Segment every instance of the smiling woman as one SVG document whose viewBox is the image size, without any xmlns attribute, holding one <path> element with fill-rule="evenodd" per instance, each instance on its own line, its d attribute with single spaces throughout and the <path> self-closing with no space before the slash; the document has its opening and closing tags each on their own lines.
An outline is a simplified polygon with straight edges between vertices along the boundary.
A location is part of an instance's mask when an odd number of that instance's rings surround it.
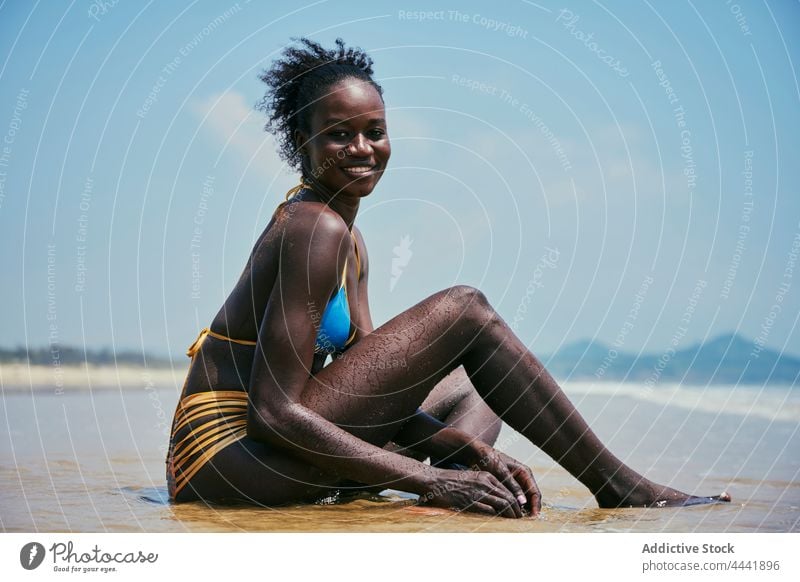
<svg viewBox="0 0 800 582">
<path fill-rule="evenodd" d="M 170 495 L 173 500 L 241 500 L 270 505 L 316 500 L 343 488 L 394 488 L 418 494 L 422 503 L 514 518 L 540 513 L 541 495 L 529 468 L 492 447 L 502 419 L 551 456 L 592 491 L 600 507 L 688 505 L 730 500 L 728 496 L 695 497 L 649 481 L 616 458 L 597 438 L 551 376 L 476 288 L 457 286 L 436 293 L 374 330 L 368 300 L 369 261 L 365 243 L 355 224 L 361 199 L 373 193 L 392 154 L 381 87 L 372 78 L 372 60 L 360 49 L 347 48 L 340 39 L 332 51 L 304 38 L 260 77 L 270 88 L 258 107 L 268 115 L 267 129 L 277 134 L 283 158 L 301 173 L 301 184 L 291 190 L 256 243 L 236 286 L 212 321 L 187 351 L 192 360 L 174 419 L 167 462 Z"/>
</svg>

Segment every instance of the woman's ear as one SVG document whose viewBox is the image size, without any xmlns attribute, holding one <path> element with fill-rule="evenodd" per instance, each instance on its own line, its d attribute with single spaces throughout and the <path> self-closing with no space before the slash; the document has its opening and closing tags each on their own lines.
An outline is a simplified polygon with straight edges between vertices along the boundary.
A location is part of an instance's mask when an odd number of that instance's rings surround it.
<svg viewBox="0 0 800 582">
<path fill-rule="evenodd" d="M 296 149 L 302 157 L 307 155 L 306 145 L 307 141 L 307 137 L 303 131 L 299 130 L 295 130 L 294 137 L 295 145 Z"/>
</svg>

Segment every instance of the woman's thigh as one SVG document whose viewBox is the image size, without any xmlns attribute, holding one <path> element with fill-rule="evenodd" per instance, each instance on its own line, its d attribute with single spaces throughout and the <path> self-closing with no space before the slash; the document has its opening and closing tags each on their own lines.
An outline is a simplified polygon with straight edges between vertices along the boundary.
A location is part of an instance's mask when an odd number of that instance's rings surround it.
<svg viewBox="0 0 800 582">
<path fill-rule="evenodd" d="M 340 480 L 305 462 L 294 458 L 288 453 L 274 449 L 267 445 L 245 437 L 220 451 L 198 471 L 178 497 L 179 502 L 199 499 L 212 500 L 241 500 L 262 505 L 280 505 L 288 503 L 314 500 L 321 496 Z"/>
<path fill-rule="evenodd" d="M 484 327 L 497 322 L 496 315 L 480 292 L 468 287 L 457 287 L 434 294 L 381 326 L 349 348 L 345 354 L 334 361 L 309 380 L 302 394 L 302 404 L 360 438 L 378 446 L 384 446 L 430 394 L 433 389 L 461 364 L 472 343 L 478 340 Z"/>
<path fill-rule="evenodd" d="M 463 367 L 458 367 L 436 385 L 426 398 L 420 407 L 425 412 L 445 423 L 458 429 L 490 445 L 494 444 L 499 434 L 502 424 L 501 420 L 484 401 L 475 389 Z"/>
</svg>

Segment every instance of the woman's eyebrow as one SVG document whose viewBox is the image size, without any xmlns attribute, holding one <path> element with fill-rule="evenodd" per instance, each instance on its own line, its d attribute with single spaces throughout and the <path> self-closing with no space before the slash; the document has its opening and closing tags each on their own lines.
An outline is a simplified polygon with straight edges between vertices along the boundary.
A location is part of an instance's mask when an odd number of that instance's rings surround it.
<svg viewBox="0 0 800 582">
<path fill-rule="evenodd" d="M 323 126 L 330 126 L 351 121 L 352 121 L 352 118 L 345 119 L 337 118 L 329 118 L 323 122 Z M 368 120 L 368 123 L 373 124 L 385 124 L 386 122 L 385 118 L 381 117 L 373 118 Z"/>
</svg>

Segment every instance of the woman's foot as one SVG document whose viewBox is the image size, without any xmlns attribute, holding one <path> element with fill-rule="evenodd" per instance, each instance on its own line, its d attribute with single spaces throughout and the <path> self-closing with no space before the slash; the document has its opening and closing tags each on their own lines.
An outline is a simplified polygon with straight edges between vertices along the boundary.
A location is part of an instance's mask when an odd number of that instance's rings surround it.
<svg viewBox="0 0 800 582">
<path fill-rule="evenodd" d="M 681 507 L 730 502 L 732 497 L 725 491 L 719 495 L 708 497 L 690 495 L 668 487 L 658 485 L 649 481 L 644 480 L 631 490 L 624 494 L 616 493 L 610 485 L 601 489 L 595 496 L 600 508 L 639 507 Z"/>
</svg>

